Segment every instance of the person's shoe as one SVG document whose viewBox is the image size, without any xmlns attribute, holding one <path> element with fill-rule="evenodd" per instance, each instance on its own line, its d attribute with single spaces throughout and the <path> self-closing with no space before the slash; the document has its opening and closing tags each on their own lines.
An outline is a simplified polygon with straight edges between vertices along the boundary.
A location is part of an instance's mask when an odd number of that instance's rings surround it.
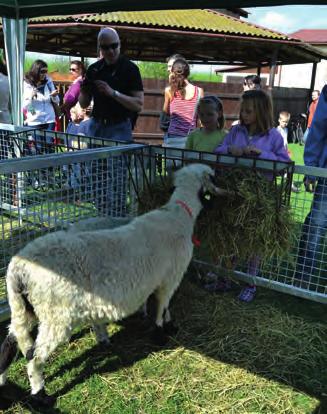
<svg viewBox="0 0 327 414">
<path fill-rule="evenodd" d="M 226 292 L 230 290 L 231 290 L 232 286 L 231 285 L 231 280 L 226 278 L 220 278 L 213 282 L 204 285 L 204 289 L 209 291 L 212 292 Z"/>
<path fill-rule="evenodd" d="M 238 294 L 238 298 L 240 301 L 248 303 L 253 301 L 256 295 L 256 286 L 245 286 L 241 291 L 239 295 Z"/>
</svg>

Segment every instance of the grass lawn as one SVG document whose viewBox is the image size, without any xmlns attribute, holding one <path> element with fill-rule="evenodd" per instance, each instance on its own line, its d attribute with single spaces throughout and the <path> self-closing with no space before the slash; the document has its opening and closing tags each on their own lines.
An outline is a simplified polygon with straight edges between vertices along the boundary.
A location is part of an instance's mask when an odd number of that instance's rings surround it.
<svg viewBox="0 0 327 414">
<path fill-rule="evenodd" d="M 303 157 L 304 150 L 304 146 L 300 146 L 299 144 L 289 144 L 288 147 L 291 152 L 291 158 L 295 163 L 297 165 L 302 165 L 304 164 Z"/>
<path fill-rule="evenodd" d="M 163 347 L 154 346 L 151 340 L 151 330 L 146 322 L 136 315 L 118 324 L 111 325 L 112 345 L 107 351 L 97 346 L 93 335 L 87 327 L 77 332 L 69 343 L 59 348 L 46 366 L 46 386 L 49 393 L 57 396 L 57 408 L 39 411 L 27 401 L 28 385 L 25 360 L 21 357 L 9 370 L 9 384 L 0 390 L 0 402 L 5 413 L 42 412 L 46 413 L 163 414 L 187 413 L 284 414 L 326 413 L 327 373 L 327 329 L 325 323 L 325 309 L 322 305 L 261 289 L 256 302 L 249 304 L 241 304 L 234 299 L 237 291 L 226 294 L 211 294 L 202 289 L 194 280 L 195 270 L 190 269 L 189 274 L 185 279 L 173 300 L 172 313 L 179 327 L 178 333 Z M 18 399 L 10 403 L 9 398 Z"/>
</svg>

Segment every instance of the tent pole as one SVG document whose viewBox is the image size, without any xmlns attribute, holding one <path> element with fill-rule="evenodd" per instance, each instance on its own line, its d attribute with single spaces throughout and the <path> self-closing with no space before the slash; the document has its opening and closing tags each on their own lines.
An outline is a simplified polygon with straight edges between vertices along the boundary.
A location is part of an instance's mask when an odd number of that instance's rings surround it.
<svg viewBox="0 0 327 414">
<path fill-rule="evenodd" d="M 13 19 L 2 17 L 6 59 L 10 89 L 10 92 L 13 124 L 17 126 L 23 126 L 23 87 L 24 65 L 27 29 L 27 19 Z"/>
<path fill-rule="evenodd" d="M 310 87 L 310 96 L 313 90 L 314 90 L 316 77 L 317 66 L 317 62 L 314 62 L 312 68 L 311 80 Z"/>
<path fill-rule="evenodd" d="M 276 70 L 278 53 L 278 49 L 275 49 L 272 56 L 270 66 L 270 71 L 268 88 L 270 91 L 272 90 L 274 86 L 275 74 Z"/>
</svg>

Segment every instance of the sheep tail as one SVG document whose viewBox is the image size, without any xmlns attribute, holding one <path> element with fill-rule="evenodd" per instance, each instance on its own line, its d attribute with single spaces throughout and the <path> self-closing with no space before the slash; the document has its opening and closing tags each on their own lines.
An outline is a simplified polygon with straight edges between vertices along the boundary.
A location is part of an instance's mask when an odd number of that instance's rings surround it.
<svg viewBox="0 0 327 414">
<path fill-rule="evenodd" d="M 9 334 L 5 341 L 8 339 L 7 344 L 13 346 L 14 341 L 16 341 L 19 348 L 25 357 L 28 357 L 31 353 L 33 349 L 34 343 L 31 333 L 36 323 L 36 316 L 34 312 L 34 309 L 28 298 L 28 288 L 22 276 L 19 268 L 15 268 L 15 266 L 9 266 L 7 276 L 7 283 L 8 299 L 11 311 L 11 322 L 9 328 Z"/>
</svg>

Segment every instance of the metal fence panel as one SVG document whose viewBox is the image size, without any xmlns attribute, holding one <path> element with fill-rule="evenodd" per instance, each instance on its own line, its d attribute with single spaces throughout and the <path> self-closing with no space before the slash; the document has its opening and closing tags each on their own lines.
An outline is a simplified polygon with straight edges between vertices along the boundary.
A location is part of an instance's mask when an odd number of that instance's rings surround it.
<svg viewBox="0 0 327 414">
<path fill-rule="evenodd" d="M 322 235 L 314 251 L 318 253 L 313 269 L 309 270 L 309 278 L 294 277 L 298 255 L 304 258 L 308 251 L 299 248 L 304 222 L 311 208 L 313 194 L 305 192 L 302 182 L 304 175 L 309 174 L 322 180 L 327 178 L 327 170 L 297 166 L 293 177 L 293 165 L 286 163 L 254 160 L 152 146 L 130 145 L 100 148 L 101 143 L 98 148 L 56 152 L 51 152 L 45 155 L 27 156 L 0 161 L 0 200 L 2 211 L 1 219 L 0 272 L 0 298 L 5 299 L 4 273 L 11 257 L 28 242 L 34 238 L 53 230 L 65 228 L 67 224 L 86 218 L 105 215 L 118 216 L 135 216 L 138 212 L 138 199 L 143 189 L 154 180 L 171 174 L 174 169 L 192 161 L 205 162 L 220 171 L 240 165 L 245 168 L 258 169 L 284 183 L 280 196 L 280 203 L 290 204 L 297 226 L 297 236 L 287 258 L 283 261 L 273 260 L 261 265 L 259 274 L 254 277 L 246 273 L 241 265 L 235 271 L 236 278 L 262 286 L 318 301 L 327 303 L 326 237 Z M 292 180 L 300 185 L 301 193 L 290 193 Z M 326 194 L 326 180 L 321 182 L 322 194 Z M 201 261 L 207 266 L 212 265 L 206 261 Z"/>
</svg>

